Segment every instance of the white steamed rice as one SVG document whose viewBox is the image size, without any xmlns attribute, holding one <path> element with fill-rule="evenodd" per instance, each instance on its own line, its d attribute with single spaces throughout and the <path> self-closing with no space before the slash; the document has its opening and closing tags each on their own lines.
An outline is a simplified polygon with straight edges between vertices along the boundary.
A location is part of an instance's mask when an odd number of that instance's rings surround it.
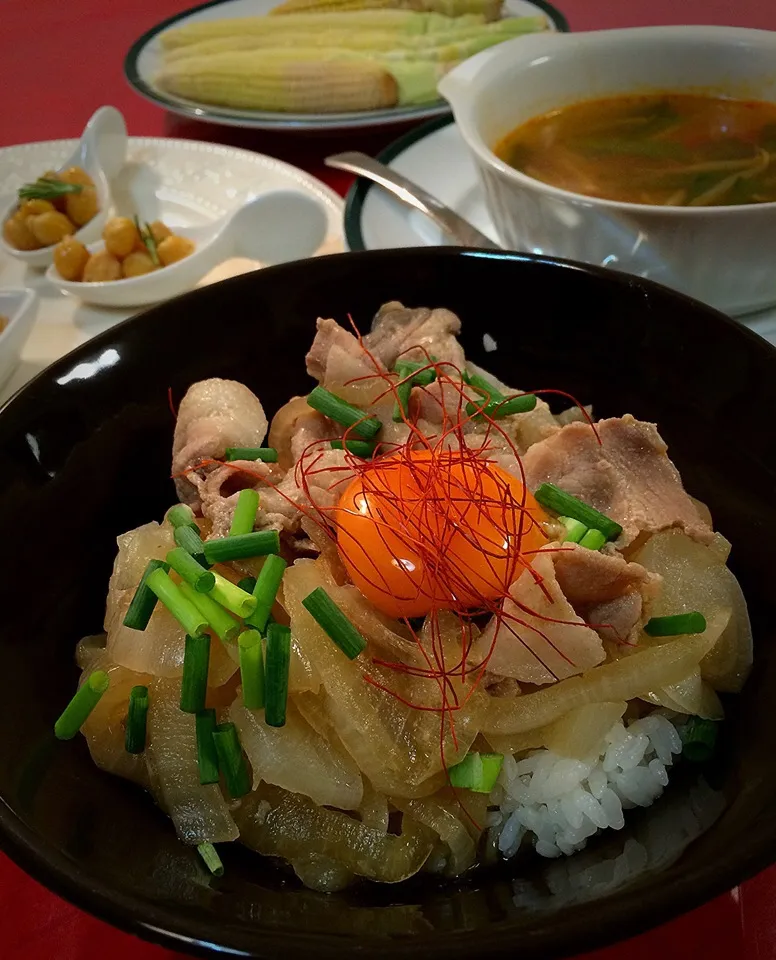
<svg viewBox="0 0 776 960">
<path fill-rule="evenodd" d="M 545 749 L 536 751 L 520 762 L 507 755 L 493 797 L 500 810 L 491 813 L 488 825 L 497 837 L 498 848 L 503 856 L 513 857 L 523 842 L 532 842 L 538 854 L 549 858 L 572 854 L 584 848 L 588 839 L 600 830 L 623 828 L 625 809 L 649 806 L 660 796 L 668 782 L 668 770 L 682 746 L 679 734 L 673 723 L 663 715 L 653 713 L 626 726 L 619 720 L 604 738 L 598 758 L 586 762 L 565 758 Z"/>
</svg>

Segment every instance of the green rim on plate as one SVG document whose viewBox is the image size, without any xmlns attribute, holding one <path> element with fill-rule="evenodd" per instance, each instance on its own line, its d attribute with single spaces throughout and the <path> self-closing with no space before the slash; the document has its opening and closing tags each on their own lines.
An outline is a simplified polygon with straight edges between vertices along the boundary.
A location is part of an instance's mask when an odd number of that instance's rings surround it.
<svg viewBox="0 0 776 960">
<path fill-rule="evenodd" d="M 367 249 L 363 236 L 361 226 L 364 203 L 370 190 L 377 186 L 371 181 L 358 176 L 347 194 L 344 215 L 344 232 L 348 249 L 352 251 L 362 251 Z M 431 134 L 453 123 L 454 119 L 450 114 L 429 121 L 408 132 L 394 141 L 377 155 L 376 159 L 387 165 L 414 144 Z"/>
<path fill-rule="evenodd" d="M 299 114 L 232 109 L 203 104 L 164 94 L 146 82 L 141 75 L 138 66 L 140 57 L 144 50 L 160 33 L 193 14 L 233 0 L 209 0 L 165 19 L 148 30 L 133 43 L 124 59 L 124 74 L 131 87 L 143 97 L 175 113 L 189 118 L 231 126 L 261 129 L 278 128 L 290 130 L 358 128 L 443 117 L 449 118 L 449 106 L 443 101 L 412 107 L 393 107 L 381 110 L 363 111 L 333 114 Z M 528 0 L 531 4 L 545 13 L 558 32 L 569 32 L 567 18 L 547 0 Z"/>
</svg>

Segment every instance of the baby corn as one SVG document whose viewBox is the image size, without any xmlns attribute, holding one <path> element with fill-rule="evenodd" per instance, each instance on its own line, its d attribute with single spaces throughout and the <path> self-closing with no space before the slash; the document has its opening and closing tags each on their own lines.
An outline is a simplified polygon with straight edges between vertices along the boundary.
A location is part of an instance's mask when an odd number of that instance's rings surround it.
<svg viewBox="0 0 776 960">
<path fill-rule="evenodd" d="M 188 57 L 200 57 L 223 53 L 283 47 L 296 47 L 308 49 L 338 48 L 378 54 L 389 54 L 393 57 L 406 54 L 407 58 L 425 57 L 440 59 L 433 51 L 442 49 L 453 50 L 453 57 L 445 55 L 444 59 L 457 59 L 512 37 L 546 29 L 545 17 L 507 18 L 493 23 L 464 26 L 440 33 L 428 33 L 397 38 L 396 34 L 389 31 L 369 30 L 345 30 L 334 28 L 323 30 L 294 30 L 289 33 L 222 37 L 175 48 L 164 55 L 164 63 L 170 65 Z M 460 55 L 454 52 L 460 48 Z"/>
<path fill-rule="evenodd" d="M 264 50 L 258 55 L 251 52 L 236 52 L 184 59 L 163 69 L 156 81 L 161 88 L 175 95 L 200 102 L 234 108 L 297 113 L 326 113 L 377 109 L 395 106 L 399 98 L 399 85 L 391 72 L 378 62 L 349 51 L 287 50 Z"/>
<path fill-rule="evenodd" d="M 382 9 L 393 9 L 436 12 L 451 17 L 469 13 L 481 14 L 489 21 L 497 20 L 501 16 L 502 0 L 287 0 L 270 11 L 270 15 L 283 15 L 304 12 L 335 12 Z"/>
<path fill-rule="evenodd" d="M 324 13 L 302 13 L 295 15 L 292 22 L 290 17 L 256 17 L 236 18 L 197 22 L 163 32 L 159 37 L 163 50 L 170 50 L 183 46 L 224 37 L 261 35 L 275 35 L 293 30 L 300 31 L 326 30 L 333 26 L 332 17 L 336 17 L 336 27 L 343 30 L 373 29 L 394 31 L 398 34 L 410 35 L 437 32 L 486 22 L 481 14 L 467 14 L 461 17 L 451 17 L 432 12 L 420 13 L 407 10 L 368 10 L 352 12 L 343 12 L 335 15 Z"/>
</svg>

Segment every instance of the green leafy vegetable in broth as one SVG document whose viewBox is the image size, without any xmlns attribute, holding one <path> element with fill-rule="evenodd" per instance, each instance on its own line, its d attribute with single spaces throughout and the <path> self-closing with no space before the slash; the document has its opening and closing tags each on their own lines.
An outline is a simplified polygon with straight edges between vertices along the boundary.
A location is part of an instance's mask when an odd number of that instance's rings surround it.
<svg viewBox="0 0 776 960">
<path fill-rule="evenodd" d="M 704 206 L 776 202 L 776 103 L 687 94 L 663 94 L 624 96 L 579 102 L 529 120 L 502 139 L 494 149 L 499 157 L 528 176 L 566 190 L 616 201 L 663 205 Z"/>
</svg>

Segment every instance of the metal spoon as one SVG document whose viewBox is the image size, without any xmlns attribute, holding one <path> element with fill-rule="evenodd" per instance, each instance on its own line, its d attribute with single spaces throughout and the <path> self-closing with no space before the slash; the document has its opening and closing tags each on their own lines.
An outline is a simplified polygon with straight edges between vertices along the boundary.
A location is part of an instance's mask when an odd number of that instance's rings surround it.
<svg viewBox="0 0 776 960">
<path fill-rule="evenodd" d="M 482 233 L 470 223 L 421 187 L 384 164 L 359 151 L 350 151 L 327 157 L 324 162 L 327 166 L 347 171 L 374 181 L 405 204 L 420 211 L 430 218 L 442 231 L 460 245 L 501 250 L 501 246 Z"/>
</svg>

